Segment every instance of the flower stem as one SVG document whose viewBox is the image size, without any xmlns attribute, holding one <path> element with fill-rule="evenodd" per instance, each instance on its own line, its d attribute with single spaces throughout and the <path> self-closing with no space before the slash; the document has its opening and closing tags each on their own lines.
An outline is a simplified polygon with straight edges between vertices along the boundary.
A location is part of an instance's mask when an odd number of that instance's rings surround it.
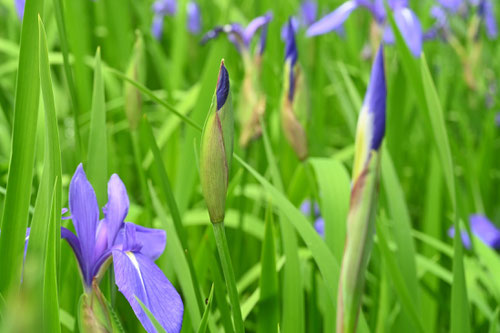
<svg viewBox="0 0 500 333">
<path fill-rule="evenodd" d="M 225 280 L 228 291 L 233 314 L 233 319 L 236 333 L 244 333 L 244 327 L 241 310 L 239 302 L 238 292 L 237 291 L 234 273 L 230 257 L 224 227 L 224 222 L 214 223 L 213 226 L 217 247 L 221 262 Z"/>
</svg>

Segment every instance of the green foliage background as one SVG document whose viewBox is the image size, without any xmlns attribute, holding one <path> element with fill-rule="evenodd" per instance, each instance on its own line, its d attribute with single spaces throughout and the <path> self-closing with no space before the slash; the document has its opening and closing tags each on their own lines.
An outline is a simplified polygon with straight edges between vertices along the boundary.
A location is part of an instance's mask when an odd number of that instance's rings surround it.
<svg viewBox="0 0 500 333">
<path fill-rule="evenodd" d="M 160 42 L 151 36 L 152 2 L 132 0 L 28 0 L 24 20 L 19 21 L 11 0 L 0 0 L 0 206 L 2 218 L 0 244 L 0 332 L 25 332 L 42 330 L 46 332 L 78 332 L 78 301 L 83 290 L 75 258 L 66 242 L 59 242 L 59 226 L 71 223 L 59 220 L 60 207 L 67 207 L 68 184 L 78 163 L 83 162 L 102 206 L 106 201 L 106 181 L 112 173 L 118 173 L 128 189 L 131 205 L 127 221 L 167 230 L 167 249 L 157 263 L 183 297 L 185 309 L 183 331 L 233 332 L 231 312 L 211 226 L 201 193 L 198 165 L 200 130 L 213 97 L 220 61 L 223 57 L 231 79 L 234 109 L 237 113 L 244 72 L 242 57 L 224 36 L 201 47 L 201 35 L 193 36 L 186 29 L 186 0 L 178 0 L 178 15 L 165 18 L 165 30 Z M 422 59 L 415 59 L 401 39 L 385 49 L 388 88 L 386 136 L 383 143 L 380 200 L 377 210 L 375 241 L 366 277 L 359 331 L 386 332 L 500 332 L 500 255 L 477 240 L 469 251 L 446 235 L 452 224 L 468 229 L 468 215 L 481 212 L 494 221 L 500 221 L 500 142 L 495 117 L 499 108 L 500 42 L 488 39 L 475 14 L 470 19 L 452 18 L 453 39 L 425 42 Z M 245 23 L 271 9 L 274 17 L 269 27 L 267 45 L 262 61 L 262 89 L 267 98 L 262 137 L 245 151 L 236 144 L 226 206 L 226 230 L 246 332 L 333 332 L 335 325 L 335 304 L 349 198 L 356 122 L 370 74 L 371 58 L 363 56 L 377 44 L 370 36 L 373 22 L 367 11 L 356 11 L 346 23 L 343 37 L 334 33 L 307 39 L 302 29 L 297 36 L 300 60 L 309 94 L 310 115 L 307 124 L 310 158 L 300 163 L 284 138 L 280 122 L 284 44 L 280 38 L 281 28 L 289 16 L 297 13 L 301 4 L 295 0 L 257 1 L 199 0 L 204 30 L 233 21 Z M 118 292 L 109 271 L 100 285 L 113 311 L 113 319 L 128 332 L 144 331 L 124 297 Z M 313 219 L 297 209 L 306 198 L 319 203 L 328 234 L 324 240 L 313 230 Z M 409 1 L 426 29 L 434 22 L 429 13 L 434 0 Z M 21 285 L 23 243 L 27 226 L 32 226 L 32 233 Z M 322 15 L 341 5 L 342 1 L 317 1 Z M 128 123 L 125 108 L 134 106 L 141 114 L 136 123 Z M 127 99 L 129 91 L 140 92 L 141 104 Z M 139 66 L 141 76 L 130 75 L 130 66 Z M 133 45 L 140 38 L 141 57 Z"/>
</svg>

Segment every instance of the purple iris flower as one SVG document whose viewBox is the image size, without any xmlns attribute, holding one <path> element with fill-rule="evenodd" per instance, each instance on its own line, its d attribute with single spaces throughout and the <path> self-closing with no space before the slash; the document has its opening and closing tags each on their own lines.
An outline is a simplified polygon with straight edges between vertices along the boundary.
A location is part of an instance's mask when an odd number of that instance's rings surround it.
<svg viewBox="0 0 500 333">
<path fill-rule="evenodd" d="M 267 12 L 267 13 L 254 19 L 245 27 L 244 27 L 238 23 L 232 23 L 222 26 L 216 26 L 205 34 L 201 40 L 201 44 L 204 44 L 217 37 L 222 33 L 226 33 L 230 40 L 237 48 L 239 52 L 249 52 L 251 41 L 260 28 L 260 40 L 257 53 L 262 54 L 265 48 L 267 33 L 267 27 L 273 16 L 271 12 Z"/>
<path fill-rule="evenodd" d="M 384 27 L 384 41 L 389 44 L 393 44 L 395 40 L 393 32 L 391 28 L 387 23 L 387 15 L 385 11 L 383 0 L 349 0 L 332 12 L 310 26 L 306 33 L 310 37 L 327 33 L 337 29 L 341 26 L 355 9 L 360 8 L 368 9 L 372 14 L 379 25 Z M 412 10 L 408 8 L 408 0 L 388 0 L 389 6 L 393 12 L 396 23 L 411 52 L 418 58 L 422 52 L 423 34 L 421 24 L 417 16 Z"/>
<path fill-rule="evenodd" d="M 187 23 L 188 31 L 192 34 L 198 34 L 201 30 L 201 13 L 200 8 L 197 2 L 193 1 L 190 1 L 187 5 Z"/>
<path fill-rule="evenodd" d="M 500 229 L 491 222 L 488 218 L 483 215 L 478 214 L 474 214 L 469 217 L 471 232 L 487 245 L 494 249 L 500 249 Z M 471 247 L 471 240 L 468 234 L 465 230 L 461 230 L 461 237 L 463 245 L 468 249 L 472 248 Z M 454 238 L 455 232 L 453 225 L 448 231 L 448 235 Z"/>
<path fill-rule="evenodd" d="M 177 12 L 177 0 L 157 0 L 152 7 L 154 15 L 152 26 L 152 34 L 156 39 L 160 39 L 162 35 L 163 31 L 163 25 L 165 16 L 174 16 Z"/>
<path fill-rule="evenodd" d="M 310 217 L 313 215 L 315 219 L 314 226 L 314 227 L 318 234 L 322 237 L 324 237 L 324 220 L 321 216 L 321 215 L 318 204 L 316 202 L 314 205 L 314 210 L 312 213 L 311 208 L 311 202 L 310 200 L 306 200 L 301 204 L 300 209 L 301 211 L 305 216 Z"/>
<path fill-rule="evenodd" d="M 108 260 L 113 259 L 114 272 L 118 288 L 128 301 L 147 332 L 157 332 L 135 297 L 139 298 L 147 307 L 163 327 L 169 332 L 179 332 L 181 328 L 183 315 L 183 303 L 178 293 L 154 262 L 163 253 L 166 243 L 166 233 L 162 230 L 147 228 L 124 221 L 128 212 L 129 202 L 126 189 L 123 183 L 117 175 L 113 174 L 108 183 L 108 202 L 103 209 L 104 218 L 99 221 L 99 209 L 94 191 L 86 176 L 80 163 L 71 181 L 69 192 L 69 202 L 71 217 L 77 235 L 65 228 L 61 227 L 61 236 L 68 241 L 77 259 L 83 279 L 84 286 L 87 293 L 91 288 L 93 279 L 101 276 Z"/>
<path fill-rule="evenodd" d="M 20 20 L 22 20 L 24 13 L 26 0 L 14 0 L 15 8 L 16 8 L 17 14 Z"/>
</svg>

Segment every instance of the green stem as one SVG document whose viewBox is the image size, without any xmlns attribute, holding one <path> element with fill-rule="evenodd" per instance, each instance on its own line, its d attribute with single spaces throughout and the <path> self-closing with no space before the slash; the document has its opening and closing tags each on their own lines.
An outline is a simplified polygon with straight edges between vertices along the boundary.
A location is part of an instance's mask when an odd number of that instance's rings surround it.
<svg viewBox="0 0 500 333">
<path fill-rule="evenodd" d="M 216 243 L 222 266 L 224 276 L 232 308 L 235 331 L 238 333 L 244 333 L 244 327 L 241 310 L 239 302 L 238 292 L 237 291 L 234 273 L 231 261 L 226 237 L 224 227 L 224 222 L 214 223 L 213 227 Z"/>
</svg>

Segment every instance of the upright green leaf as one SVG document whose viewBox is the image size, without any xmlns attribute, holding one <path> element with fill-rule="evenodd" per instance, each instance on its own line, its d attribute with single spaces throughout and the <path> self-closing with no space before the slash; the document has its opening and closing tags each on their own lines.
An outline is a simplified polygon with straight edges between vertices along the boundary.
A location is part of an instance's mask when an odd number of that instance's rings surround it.
<svg viewBox="0 0 500 333">
<path fill-rule="evenodd" d="M 43 11 L 44 0 L 26 0 L 21 37 L 15 99 L 11 155 L 9 163 L 9 172 L 1 226 L 0 245 L 0 265 L 2 269 L 0 276 L 0 293 L 5 295 L 9 287 L 17 291 L 21 281 L 21 273 L 23 257 L 24 241 L 28 218 L 28 211 L 30 202 L 35 148 L 35 140 L 37 125 L 39 102 L 40 79 L 39 74 L 39 58 L 38 17 Z"/>
<path fill-rule="evenodd" d="M 272 216 L 272 207 L 268 207 L 267 211 L 265 224 L 266 226 L 264 238 L 262 245 L 261 260 L 260 294 L 258 316 L 258 332 L 277 332 L 278 330 L 279 311 L 278 286 L 278 278 L 276 270 L 276 255 L 274 241 L 273 223 L 274 223 Z"/>
<path fill-rule="evenodd" d="M 100 49 L 98 48 L 95 56 L 94 77 L 94 81 L 91 116 L 89 139 L 87 163 L 87 173 L 89 181 L 92 183 L 98 200 L 99 207 L 104 206 L 107 200 L 107 144 L 106 121 L 105 93 L 101 65 L 101 58 Z"/>
</svg>

